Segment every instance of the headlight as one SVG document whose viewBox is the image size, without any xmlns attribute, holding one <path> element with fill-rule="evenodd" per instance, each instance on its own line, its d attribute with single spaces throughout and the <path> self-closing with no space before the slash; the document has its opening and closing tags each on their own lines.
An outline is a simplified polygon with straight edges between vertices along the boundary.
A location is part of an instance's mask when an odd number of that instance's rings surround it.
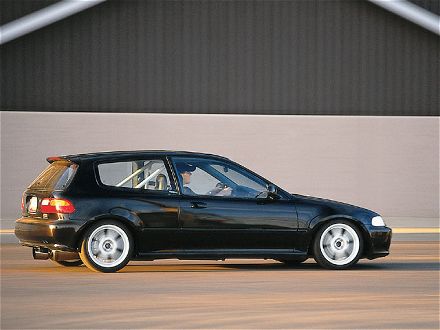
<svg viewBox="0 0 440 330">
<path fill-rule="evenodd" d="M 376 216 L 372 218 L 372 225 L 375 226 L 385 226 L 385 224 L 381 216 Z"/>
</svg>

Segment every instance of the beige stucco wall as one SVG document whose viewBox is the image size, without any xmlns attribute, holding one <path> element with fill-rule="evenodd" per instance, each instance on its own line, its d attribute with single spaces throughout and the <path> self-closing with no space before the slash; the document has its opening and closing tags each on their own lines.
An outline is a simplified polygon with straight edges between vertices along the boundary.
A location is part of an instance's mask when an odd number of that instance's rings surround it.
<svg viewBox="0 0 440 330">
<path fill-rule="evenodd" d="M 1 205 L 2 219 L 12 219 L 19 214 L 21 193 L 30 182 L 47 164 L 45 160 L 47 156 L 82 152 L 145 149 L 170 149 L 198 151 L 224 155 L 256 171 L 289 191 L 340 200 L 373 209 L 388 217 L 439 218 L 439 117 L 360 117 L 211 115 L 60 113 L 39 113 L 1 112 Z"/>
</svg>

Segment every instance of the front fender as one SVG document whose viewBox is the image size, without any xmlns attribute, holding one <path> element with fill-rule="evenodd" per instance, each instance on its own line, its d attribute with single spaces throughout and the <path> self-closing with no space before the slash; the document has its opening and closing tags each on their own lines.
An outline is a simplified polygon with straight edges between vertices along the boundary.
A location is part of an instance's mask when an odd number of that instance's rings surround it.
<svg viewBox="0 0 440 330">
<path fill-rule="evenodd" d="M 308 226 L 309 230 L 313 230 L 320 226 L 322 223 L 337 219 L 342 219 L 361 223 L 360 221 L 353 217 L 348 215 L 342 214 L 332 214 L 334 215 L 329 215 L 323 216 L 321 215 L 317 216 L 310 221 L 309 220 Z"/>
<path fill-rule="evenodd" d="M 369 226 L 366 219 L 362 218 L 362 220 L 349 215 L 341 214 L 335 214 L 328 216 L 318 216 L 313 219 L 309 222 L 309 229 L 312 234 L 311 236 L 314 237 L 317 230 L 325 223 L 334 220 L 346 220 L 351 222 L 361 231 L 362 237 L 364 241 L 364 249 L 363 256 L 370 254 L 372 247 L 372 239 L 370 233 L 368 229 Z"/>
</svg>

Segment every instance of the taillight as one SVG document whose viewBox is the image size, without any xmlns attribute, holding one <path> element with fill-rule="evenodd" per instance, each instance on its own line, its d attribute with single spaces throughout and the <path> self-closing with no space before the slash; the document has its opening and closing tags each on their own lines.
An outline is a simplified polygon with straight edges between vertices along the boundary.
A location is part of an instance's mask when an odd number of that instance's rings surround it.
<svg viewBox="0 0 440 330">
<path fill-rule="evenodd" d="M 21 204 L 21 211 L 24 212 L 24 195 L 22 195 Z"/>
<path fill-rule="evenodd" d="M 75 209 L 73 205 L 70 201 L 65 199 L 49 198 L 44 198 L 41 203 L 41 205 L 40 209 L 41 213 L 61 213 L 68 214 L 72 213 L 76 210 Z"/>
</svg>

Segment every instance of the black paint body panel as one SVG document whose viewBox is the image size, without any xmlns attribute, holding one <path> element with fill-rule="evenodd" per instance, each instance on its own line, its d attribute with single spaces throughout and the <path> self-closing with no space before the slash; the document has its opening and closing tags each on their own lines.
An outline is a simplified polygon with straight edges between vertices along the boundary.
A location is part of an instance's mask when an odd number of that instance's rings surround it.
<svg viewBox="0 0 440 330">
<path fill-rule="evenodd" d="M 114 189 L 100 184 L 96 174 L 96 164 L 105 161 L 119 161 L 154 157 L 164 159 L 175 181 L 176 175 L 171 165 L 171 158 L 190 155 L 194 157 L 213 158 L 240 166 L 225 158 L 213 155 L 181 152 L 153 151 L 137 151 L 75 155 L 62 157 L 79 165 L 77 172 L 69 186 L 63 191 L 25 191 L 25 196 L 66 198 L 72 202 L 76 211 L 70 215 L 56 214 L 45 219 L 38 213 L 31 216 L 25 212 L 16 222 L 15 234 L 24 245 L 60 250 L 77 251 L 84 233 L 91 224 L 104 219 L 118 220 L 131 231 L 135 240 L 135 250 L 134 259 L 149 260 L 161 258 L 199 259 L 254 258 L 293 259 L 311 255 L 310 247 L 315 233 L 319 226 L 332 219 L 345 219 L 351 221 L 361 230 L 365 244 L 363 256 L 370 259 L 388 255 L 391 241 L 391 229 L 386 227 L 373 227 L 370 220 L 378 213 L 362 208 L 333 201 L 298 195 L 292 195 L 277 187 L 278 198 L 266 198 L 258 199 L 206 196 L 185 196 L 180 194 L 177 181 L 173 182 L 178 192 L 152 192 L 128 189 Z M 258 177 L 269 184 L 264 178 Z"/>
</svg>

